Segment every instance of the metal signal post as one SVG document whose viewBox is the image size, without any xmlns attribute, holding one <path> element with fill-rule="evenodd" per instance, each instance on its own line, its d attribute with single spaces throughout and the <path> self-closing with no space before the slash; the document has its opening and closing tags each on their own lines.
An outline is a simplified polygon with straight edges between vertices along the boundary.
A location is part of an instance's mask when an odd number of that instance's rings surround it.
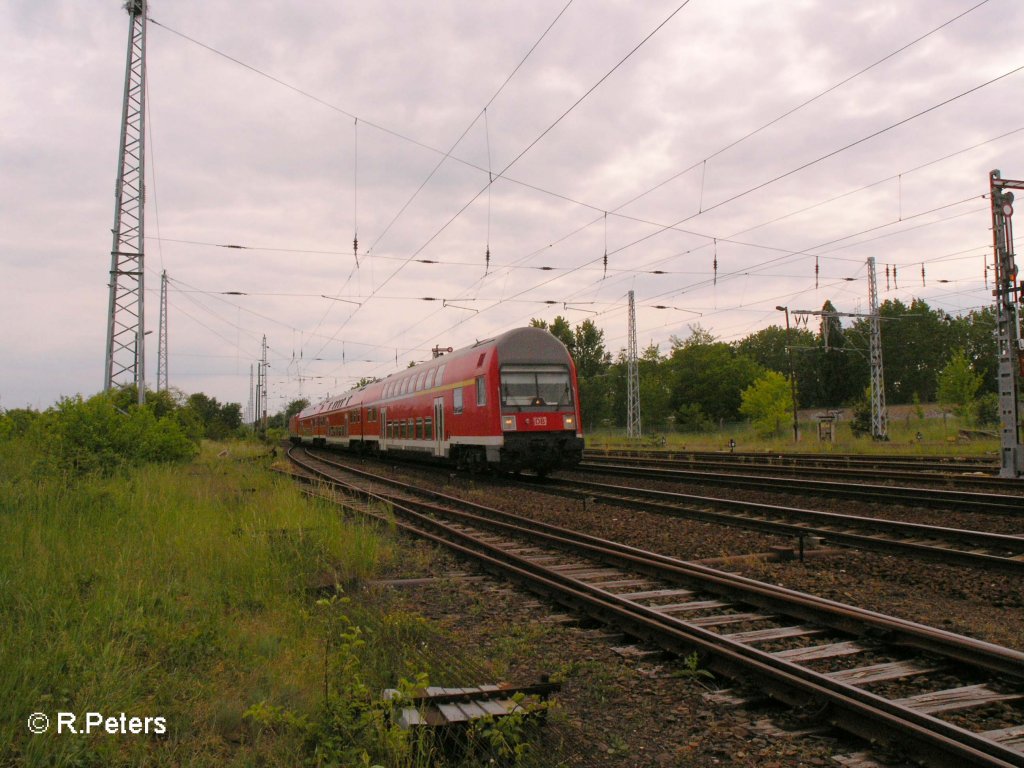
<svg viewBox="0 0 1024 768">
<path fill-rule="evenodd" d="M 1024 354 L 1021 331 L 1021 303 L 1023 290 L 1019 281 L 1013 248 L 1012 218 L 1014 197 L 1011 189 L 1024 190 L 1024 180 L 1002 179 L 999 169 L 990 172 L 990 184 L 993 233 L 996 315 L 996 334 L 998 357 L 998 383 L 1001 453 L 1000 477 L 1018 478 L 1024 476 L 1024 447 L 1021 442 L 1018 377 L 1022 375 L 1020 367 Z"/>
<path fill-rule="evenodd" d="M 134 384 L 137 388 L 139 404 L 145 400 L 144 332 L 144 147 L 146 0 L 128 0 L 126 6 L 130 19 L 118 169 L 115 193 L 116 200 L 111 257 L 104 390 Z"/>
</svg>

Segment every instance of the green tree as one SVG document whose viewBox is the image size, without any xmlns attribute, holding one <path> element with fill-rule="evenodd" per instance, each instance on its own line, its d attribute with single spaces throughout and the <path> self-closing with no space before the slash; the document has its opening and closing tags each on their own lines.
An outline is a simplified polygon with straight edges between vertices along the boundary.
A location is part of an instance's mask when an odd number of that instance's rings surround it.
<svg viewBox="0 0 1024 768">
<path fill-rule="evenodd" d="M 837 310 L 830 301 L 826 301 L 822 307 L 820 330 L 816 342 L 816 351 L 814 355 L 814 377 L 803 383 L 812 385 L 813 391 L 808 398 L 814 405 L 827 407 L 840 405 L 855 397 L 860 385 L 851 374 L 853 366 L 844 330 L 840 318 L 834 314 Z"/>
<path fill-rule="evenodd" d="M 669 361 L 672 387 L 670 402 L 680 424 L 693 420 L 701 415 L 715 421 L 738 418 L 742 391 L 763 374 L 765 369 L 730 345 L 722 342 L 703 343 L 708 334 L 694 334 L 685 341 L 674 340 L 674 347 Z M 696 405 L 700 411 L 693 410 Z"/>
<path fill-rule="evenodd" d="M 817 365 L 819 346 L 815 334 L 803 328 L 791 328 L 789 333 L 783 326 L 773 325 L 747 336 L 735 345 L 738 352 L 756 362 L 765 368 L 788 376 L 790 370 L 787 347 L 791 346 L 793 351 L 793 369 L 797 383 L 800 405 L 805 406 L 820 405 L 814 399 L 816 392 L 814 383 L 817 379 Z"/>
<path fill-rule="evenodd" d="M 932 310 L 927 303 L 915 298 L 909 306 L 898 300 L 890 300 L 883 303 L 880 308 L 882 345 L 887 401 L 892 404 L 911 403 L 916 392 L 923 402 L 935 401 L 937 376 L 944 365 L 953 334 L 952 318 L 941 311 Z M 848 340 L 853 340 L 856 348 L 866 352 L 855 359 L 851 377 L 859 383 L 870 381 L 869 362 L 866 353 L 869 348 L 870 332 L 870 320 L 858 319 L 847 333 Z"/>
<path fill-rule="evenodd" d="M 996 315 L 993 307 L 986 307 L 980 310 L 974 310 L 965 315 L 951 319 L 951 346 L 962 348 L 974 371 L 982 377 L 982 391 L 998 393 L 998 354 L 995 341 L 996 323 Z"/>
<path fill-rule="evenodd" d="M 669 418 L 672 414 L 671 401 L 671 383 L 668 366 L 665 359 L 660 353 L 659 345 L 649 344 L 638 359 L 639 395 L 641 410 L 641 421 L 645 432 L 665 430 L 669 425 Z"/>
<path fill-rule="evenodd" d="M 184 406 L 179 413 L 179 420 L 201 436 L 211 439 L 222 439 L 235 433 L 241 425 L 241 405 L 237 403 L 221 404 L 214 398 L 201 393 L 196 393 L 189 396 Z"/>
<path fill-rule="evenodd" d="M 530 321 L 531 326 L 548 330 L 566 346 L 576 365 L 580 394 L 581 416 L 585 429 L 589 429 L 610 418 L 614 391 L 606 376 L 611 365 L 611 358 L 604 346 L 604 333 L 590 320 L 585 320 L 573 329 L 564 317 L 557 316 L 549 326 L 546 321 L 535 318 Z"/>
<path fill-rule="evenodd" d="M 973 416 L 973 407 L 977 393 L 982 384 L 982 378 L 972 370 L 970 363 L 963 349 L 957 349 L 938 375 L 937 396 L 940 403 L 945 406 L 951 407 L 958 416 L 970 418 Z"/>
<path fill-rule="evenodd" d="M 741 393 L 741 401 L 740 412 L 751 419 L 756 432 L 763 437 L 767 437 L 779 434 L 790 413 L 791 391 L 789 380 L 777 371 L 767 371 Z"/>
</svg>

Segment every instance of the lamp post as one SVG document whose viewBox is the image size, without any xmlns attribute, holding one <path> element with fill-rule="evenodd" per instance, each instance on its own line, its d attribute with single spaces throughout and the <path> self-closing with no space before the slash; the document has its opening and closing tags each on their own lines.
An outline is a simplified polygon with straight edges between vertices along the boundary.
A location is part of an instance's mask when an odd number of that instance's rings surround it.
<svg viewBox="0 0 1024 768">
<path fill-rule="evenodd" d="M 785 312 L 786 322 L 787 355 L 791 384 L 791 394 L 792 402 L 794 443 L 798 442 L 798 415 L 795 376 L 793 364 L 792 349 L 792 344 L 788 306 L 776 306 L 776 310 Z"/>
</svg>

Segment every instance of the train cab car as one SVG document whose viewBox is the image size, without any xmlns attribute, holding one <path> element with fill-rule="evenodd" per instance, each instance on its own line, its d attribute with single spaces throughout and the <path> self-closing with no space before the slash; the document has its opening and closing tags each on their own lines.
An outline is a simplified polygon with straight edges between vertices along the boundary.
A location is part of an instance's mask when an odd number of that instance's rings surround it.
<svg viewBox="0 0 1024 768">
<path fill-rule="evenodd" d="M 565 346 L 548 331 L 536 328 L 520 328 L 439 357 L 353 391 L 306 408 L 291 420 L 289 427 L 292 442 L 332 445 L 385 454 L 412 454 L 450 462 L 464 468 L 479 469 L 487 467 L 514 472 L 526 469 L 541 473 L 577 464 L 582 459 L 583 441 L 580 425 L 577 378 L 574 364 Z"/>
</svg>

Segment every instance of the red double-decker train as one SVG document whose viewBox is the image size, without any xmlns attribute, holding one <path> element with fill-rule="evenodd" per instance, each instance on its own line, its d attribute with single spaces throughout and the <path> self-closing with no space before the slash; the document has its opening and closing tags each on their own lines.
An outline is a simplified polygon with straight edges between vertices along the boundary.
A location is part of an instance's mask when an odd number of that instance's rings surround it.
<svg viewBox="0 0 1024 768">
<path fill-rule="evenodd" d="M 401 453 L 444 460 L 469 469 L 493 468 L 514 473 L 527 468 L 540 474 L 580 463 L 583 446 L 575 365 L 566 347 L 547 330 L 529 327 L 516 329 L 447 354 L 307 408 L 289 420 L 291 442 L 340 447 L 377 454 Z"/>
</svg>

